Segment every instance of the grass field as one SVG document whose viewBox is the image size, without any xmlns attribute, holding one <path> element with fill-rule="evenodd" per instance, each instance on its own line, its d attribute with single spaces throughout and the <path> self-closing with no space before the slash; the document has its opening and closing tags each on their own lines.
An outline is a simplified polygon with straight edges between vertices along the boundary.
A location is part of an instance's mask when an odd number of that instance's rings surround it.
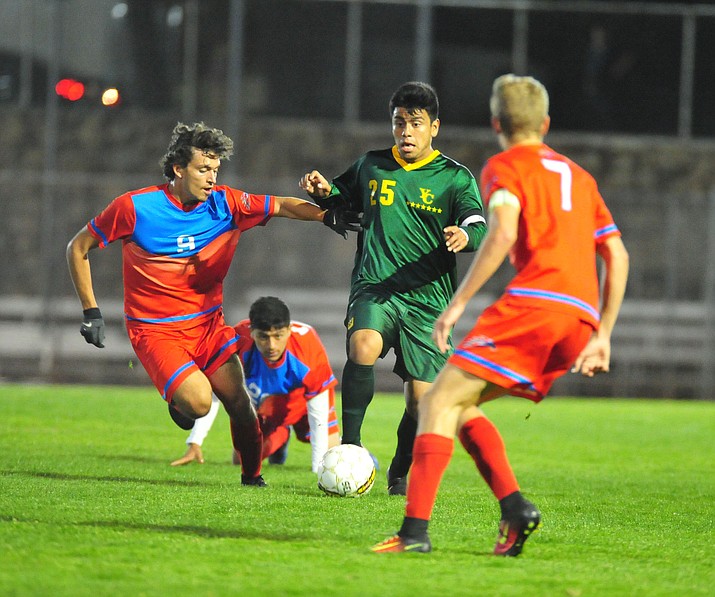
<svg viewBox="0 0 715 597">
<path fill-rule="evenodd" d="M 371 554 L 367 548 L 399 528 L 405 498 L 387 496 L 384 472 L 394 447 L 394 431 L 403 407 L 398 395 L 377 395 L 364 426 L 364 440 L 384 465 L 371 494 L 357 500 L 321 496 L 309 468 L 309 447 L 292 440 L 287 465 L 263 467 L 269 489 L 242 488 L 237 468 L 230 464 L 230 441 L 226 415 L 222 412 L 204 446 L 207 464 L 173 468 L 167 463 L 184 452 L 185 433 L 174 426 L 154 389 L 0 385 L 0 596 L 48 595 L 57 596 L 149 595 L 194 596 L 247 595 L 525 596 L 712 595 L 715 576 L 712 551 L 715 510 L 715 403 L 550 398 L 537 407 L 526 400 L 504 399 L 485 408 L 502 431 L 523 492 L 541 507 L 544 525 L 517 559 L 491 557 L 498 519 L 498 507 L 460 445 L 443 481 L 431 526 L 434 552 L 427 555 Z"/>
</svg>

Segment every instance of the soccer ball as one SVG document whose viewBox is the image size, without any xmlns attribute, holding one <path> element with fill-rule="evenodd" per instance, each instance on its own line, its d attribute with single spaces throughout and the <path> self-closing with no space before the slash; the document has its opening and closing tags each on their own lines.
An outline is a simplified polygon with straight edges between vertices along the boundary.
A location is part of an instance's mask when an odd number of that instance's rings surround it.
<svg viewBox="0 0 715 597">
<path fill-rule="evenodd" d="M 333 447 L 326 452 L 318 468 L 318 487 L 329 496 L 348 497 L 359 497 L 368 493 L 372 488 L 376 475 L 376 469 L 371 455 L 365 448 L 350 444 L 344 444 Z"/>
</svg>

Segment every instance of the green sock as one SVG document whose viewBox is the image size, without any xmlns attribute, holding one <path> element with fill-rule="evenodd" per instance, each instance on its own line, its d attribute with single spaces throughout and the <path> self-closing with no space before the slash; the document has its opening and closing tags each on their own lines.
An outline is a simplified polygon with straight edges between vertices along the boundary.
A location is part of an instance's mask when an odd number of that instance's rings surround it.
<svg viewBox="0 0 715 597">
<path fill-rule="evenodd" d="M 367 409 L 374 395 L 374 365 L 358 365 L 348 359 L 344 367 L 341 387 L 342 397 L 342 443 L 360 445 L 360 433 L 363 420 Z"/>
<path fill-rule="evenodd" d="M 397 445 L 394 457 L 389 468 L 390 478 L 403 477 L 407 476 L 409 470 L 412 463 L 412 450 L 417 428 L 417 420 L 413 417 L 405 410 L 397 430 Z"/>
</svg>

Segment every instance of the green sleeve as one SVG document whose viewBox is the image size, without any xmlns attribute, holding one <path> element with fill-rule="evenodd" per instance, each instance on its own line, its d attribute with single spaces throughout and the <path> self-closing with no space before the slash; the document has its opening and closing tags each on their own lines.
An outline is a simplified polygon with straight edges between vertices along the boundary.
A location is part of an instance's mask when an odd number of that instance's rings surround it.
<svg viewBox="0 0 715 597">
<path fill-rule="evenodd" d="M 455 180 L 456 190 L 456 224 L 462 228 L 467 233 L 468 239 L 467 245 L 463 251 L 472 252 L 477 250 L 487 231 L 487 224 L 482 201 L 475 178 L 467 168 L 461 168 Z"/>
<path fill-rule="evenodd" d="M 364 156 L 353 164 L 344 172 L 331 181 L 331 190 L 328 197 L 340 198 L 342 204 L 355 211 L 362 211 L 362 199 L 357 184 L 360 165 L 364 158 Z"/>
</svg>

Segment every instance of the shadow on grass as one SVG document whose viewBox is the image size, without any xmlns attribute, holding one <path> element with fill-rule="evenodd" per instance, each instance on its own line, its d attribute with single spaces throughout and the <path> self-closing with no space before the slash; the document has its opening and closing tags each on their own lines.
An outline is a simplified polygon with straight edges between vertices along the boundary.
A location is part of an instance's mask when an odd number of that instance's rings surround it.
<svg viewBox="0 0 715 597">
<path fill-rule="evenodd" d="M 166 464 L 168 467 L 172 461 L 180 457 L 180 454 L 170 458 L 165 458 L 144 456 L 126 455 L 100 455 L 95 457 L 103 460 L 123 462 L 133 462 L 145 464 Z M 184 467 L 182 466 L 190 466 L 194 465 L 201 466 L 224 466 L 228 465 L 235 466 L 228 458 L 223 460 L 208 460 L 201 464 L 194 462 L 178 467 L 173 467 L 179 469 Z"/>
<path fill-rule="evenodd" d="M 215 486 L 219 487 L 224 485 L 223 483 L 215 482 L 185 480 L 163 479 L 147 479 L 118 476 L 108 476 L 86 475 L 36 471 L 10 470 L 1 470 L 0 475 L 7 476 L 20 476 L 68 481 L 100 481 L 116 483 L 134 483 L 164 486 L 195 487 Z"/>
<path fill-rule="evenodd" d="M 65 481 L 89 482 L 130 483 L 172 487 L 213 487 L 222 488 L 226 486 L 226 481 L 163 479 L 139 478 L 111 475 L 106 476 L 53 472 L 18 470 L 0 470 L 0 476 L 12 476 Z M 358 498 L 343 498 L 325 495 L 316 485 L 296 486 L 293 482 L 288 485 L 292 491 L 292 495 L 315 499 L 338 500 L 370 499 L 365 496 Z M 228 481 L 235 482 L 237 490 L 240 486 L 240 474 Z M 271 485 L 270 473 L 266 477 L 270 489 Z M 256 488 L 242 488 L 249 491 L 256 491 Z M 230 463 L 229 466 L 237 469 L 237 473 L 241 470 Z M 184 468 L 182 467 L 171 467 L 167 464 L 167 468 Z M 280 486 L 279 482 L 276 486 Z"/>
<path fill-rule="evenodd" d="M 248 539 L 261 539 L 275 541 L 306 541 L 306 536 L 304 532 L 293 534 L 282 533 L 271 534 L 271 533 L 241 530 L 220 529 L 203 526 L 181 525 L 144 524 L 121 521 L 89 521 L 56 523 L 52 521 L 43 521 L 35 519 L 25 519 L 13 516 L 0 515 L 0 522 L 37 524 L 42 523 L 54 526 L 73 527 L 105 528 L 121 530 L 154 532 L 163 534 L 172 533 L 190 535 L 208 538 Z"/>
</svg>

